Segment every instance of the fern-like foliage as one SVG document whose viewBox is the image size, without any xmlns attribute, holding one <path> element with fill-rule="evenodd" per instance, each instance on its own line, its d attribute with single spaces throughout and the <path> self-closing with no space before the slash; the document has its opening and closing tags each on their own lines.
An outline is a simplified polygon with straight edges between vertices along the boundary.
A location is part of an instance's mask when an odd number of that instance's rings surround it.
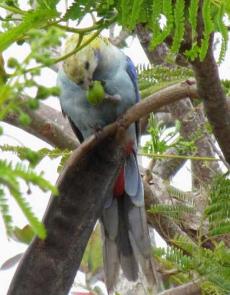
<svg viewBox="0 0 230 295">
<path fill-rule="evenodd" d="M 204 26 L 203 39 L 201 44 L 199 56 L 202 61 L 204 59 L 208 49 L 209 45 L 210 34 L 214 31 L 214 25 L 211 14 L 211 1 L 209 0 L 204 0 L 202 8 L 203 19 L 204 21 Z"/>
<path fill-rule="evenodd" d="M 205 215 L 209 221 L 209 235 L 213 236 L 225 234 L 230 234 L 230 180 L 221 175 L 216 177 L 212 185 L 209 196 L 209 205 L 205 211 Z"/>
<path fill-rule="evenodd" d="M 192 34 L 192 40 L 191 48 L 185 52 L 188 58 L 194 59 L 198 57 L 202 60 L 205 58 L 209 44 L 210 34 L 213 32 L 220 32 L 222 39 L 222 45 L 220 53 L 219 60 L 222 61 L 226 50 L 228 37 L 227 28 L 224 22 L 225 18 L 230 16 L 228 1 L 220 0 L 205 0 L 201 2 L 197 0 L 193 0 L 189 2 L 182 0 L 178 0 L 174 1 L 170 0 L 156 0 L 152 1 L 148 0 L 130 0 L 126 1 L 122 0 L 114 1 L 106 0 L 99 0 L 95 1 L 89 0 L 75 0 L 67 9 L 62 18 L 58 13 L 55 6 L 61 1 L 56 0 L 50 1 L 40 0 L 35 10 L 24 11 L 16 5 L 12 6 L 0 5 L 7 10 L 12 11 L 21 15 L 22 20 L 19 24 L 11 26 L 8 30 L 0 35 L 0 52 L 9 47 L 13 42 L 22 40 L 31 30 L 55 25 L 62 19 L 66 20 L 71 19 L 80 22 L 87 13 L 95 12 L 101 18 L 96 27 L 92 25 L 92 30 L 96 29 L 100 30 L 106 26 L 108 20 L 113 16 L 116 16 L 112 21 L 116 21 L 126 29 L 133 30 L 138 23 L 144 23 L 152 30 L 153 36 L 151 43 L 151 48 L 154 48 L 161 43 L 168 37 L 172 38 L 172 52 L 178 53 L 184 38 L 185 26 L 190 25 Z M 202 5 L 203 29 L 202 40 L 197 40 L 197 21 L 199 10 L 199 5 Z"/>
<path fill-rule="evenodd" d="M 25 166 L 20 163 L 14 165 L 6 161 L 0 160 L 0 210 L 8 235 L 15 235 L 15 230 L 12 223 L 12 217 L 9 210 L 6 190 L 8 190 L 17 203 L 29 222 L 34 232 L 41 238 L 45 238 L 45 230 L 42 224 L 38 220 L 31 210 L 30 206 L 20 191 L 20 183 L 22 180 L 29 186 L 30 184 L 38 186 L 42 191 L 51 191 L 54 195 L 58 194 L 56 187 L 52 185 L 40 174 L 35 173 L 34 169 L 44 157 L 49 157 L 50 159 L 61 158 L 60 163 L 58 167 L 58 171 L 62 170 L 66 160 L 67 160 L 71 152 L 67 150 L 61 150 L 57 148 L 53 149 L 43 148 L 37 151 L 35 151 L 27 147 L 22 146 L 0 145 L 0 150 L 3 152 L 11 152 L 17 155 L 21 161 L 28 161 L 29 167 Z"/>
<path fill-rule="evenodd" d="M 217 244 L 214 250 L 211 250 L 200 247 L 185 237 L 179 236 L 172 241 L 176 245 L 169 248 L 160 250 L 155 252 L 160 262 L 170 269 L 175 269 L 178 271 L 170 278 L 170 282 L 183 284 L 184 283 L 195 279 L 200 278 L 200 285 L 204 294 L 209 295 L 210 288 L 218 294 L 228 295 L 230 291 L 229 273 L 230 269 L 229 259 L 230 251 L 221 243 Z"/>
<path fill-rule="evenodd" d="M 36 167 L 44 157 L 48 157 L 51 159 L 53 159 L 61 157 L 61 161 L 60 166 L 63 166 L 66 160 L 67 160 L 71 153 L 69 150 L 61 150 L 58 148 L 51 149 L 45 148 L 35 151 L 27 147 L 21 146 L 1 145 L 0 146 L 0 150 L 4 152 L 12 152 L 16 154 L 21 161 L 26 160 L 30 163 L 30 167 Z"/>
<path fill-rule="evenodd" d="M 8 203 L 8 199 L 5 196 L 4 190 L 1 187 L 0 190 L 0 212 L 2 216 L 4 224 L 5 224 L 6 231 L 9 236 L 13 231 L 13 225 L 12 218 L 10 214 Z"/>
<path fill-rule="evenodd" d="M 169 194 L 170 197 L 176 200 L 180 201 L 184 203 L 191 204 L 189 205 L 193 206 L 193 202 L 192 195 L 190 192 L 185 192 L 178 189 L 171 185 L 170 184 L 167 188 L 167 190 Z"/>
<path fill-rule="evenodd" d="M 184 25 L 185 18 L 184 14 L 185 2 L 184 0 L 177 0 L 174 7 L 174 16 L 175 32 L 173 40 L 172 49 L 173 52 L 178 52 L 180 47 L 181 41 L 183 39 L 185 28 L 185 23 Z"/>
<path fill-rule="evenodd" d="M 190 206 L 183 204 L 168 205 L 164 204 L 159 204 L 157 205 L 153 205 L 149 210 L 150 213 L 155 214 L 159 214 L 167 216 L 172 218 L 178 221 L 182 218 L 183 218 L 184 214 L 192 213 L 194 212 L 194 208 Z"/>
<path fill-rule="evenodd" d="M 217 30 L 221 35 L 222 40 L 221 45 L 221 46 L 219 57 L 219 61 L 217 62 L 221 63 L 224 59 L 227 48 L 228 40 L 229 40 L 228 29 L 223 20 L 225 15 L 225 8 L 226 3 L 222 2 L 221 4 L 220 2 L 220 6 L 218 10 L 214 16 L 214 20 Z M 230 16 L 230 13 L 229 14 Z"/>
<path fill-rule="evenodd" d="M 173 283 L 182 284 L 198 278 L 202 291 L 204 295 L 215 294 L 228 295 L 230 292 L 230 250 L 223 241 L 217 243 L 216 236 L 229 234 L 230 230 L 230 213 L 230 204 L 229 200 L 230 192 L 230 181 L 226 175 L 219 175 L 214 179 L 209 192 L 209 202 L 203 214 L 202 223 L 207 219 L 209 229 L 207 238 L 214 243 L 211 248 L 205 248 L 203 243 L 202 234 L 202 224 L 197 234 L 197 241 L 193 241 L 184 236 L 176 236 L 171 242 L 173 246 L 167 248 L 154 251 L 155 255 L 166 268 L 176 270 L 169 278 L 169 282 Z M 160 206 L 158 213 L 165 214 L 164 209 L 169 217 L 174 218 L 179 216 L 170 213 L 173 212 L 173 206 Z M 177 196 L 181 199 L 186 201 L 187 196 L 182 196 L 170 188 L 172 195 Z M 155 209 L 155 213 L 159 209 Z"/>
<path fill-rule="evenodd" d="M 5 196 L 6 189 L 18 204 L 20 208 L 23 212 L 27 218 L 30 224 L 34 231 L 39 237 L 44 239 L 46 235 L 45 229 L 43 225 L 36 217 L 33 213 L 29 205 L 26 200 L 21 193 L 20 188 L 19 180 L 23 180 L 27 185 L 31 184 L 39 186 L 42 190 L 46 191 L 48 190 L 52 191 L 54 195 L 58 195 L 57 189 L 46 180 L 42 176 L 41 174 L 37 174 L 31 169 L 26 167 L 21 164 L 17 164 L 14 166 L 6 161 L 0 159 L 0 207 L 1 211 L 6 227 L 8 234 L 12 234 L 12 219 L 9 213 L 7 202 Z"/>
<path fill-rule="evenodd" d="M 95 1 L 89 0 L 74 0 L 64 15 L 63 19 L 67 20 L 69 19 L 81 21 L 85 14 L 95 12 L 102 18 L 100 23 L 101 27 L 105 24 L 102 22 L 108 20 L 112 15 L 116 15 L 116 21 L 125 28 L 132 31 L 138 23 L 144 23 L 152 30 L 153 36 L 151 43 L 151 48 L 154 48 L 161 43 L 168 37 L 172 38 L 172 49 L 176 54 L 180 48 L 184 38 L 185 28 L 185 22 L 191 27 L 192 35 L 192 44 L 190 50 L 187 50 L 186 55 L 192 59 L 198 57 L 202 60 L 205 58 L 209 44 L 210 34 L 213 32 L 220 32 L 222 36 L 222 47 L 219 60 L 223 60 L 224 53 L 226 52 L 227 38 L 227 29 L 224 23 L 224 17 L 230 17 L 228 1 L 220 0 L 204 0 L 201 5 L 199 0 L 193 0 L 189 3 L 184 0 L 178 0 L 174 1 L 170 0 L 150 0 L 127 0 L 129 1 L 121 0 L 116 1 L 104 0 L 99 0 Z M 197 21 L 199 4 L 201 6 L 204 27 L 202 40 L 197 40 Z M 55 6 L 47 5 L 48 1 L 40 1 L 44 7 L 50 8 Z M 56 0 L 52 3 L 56 4 Z"/>
<path fill-rule="evenodd" d="M 145 97 L 158 91 L 161 89 L 166 87 L 193 77 L 193 73 L 191 69 L 183 67 L 177 66 L 173 66 L 172 68 L 164 66 L 158 65 L 159 66 L 153 65 L 141 65 L 141 64 L 137 66 L 138 78 L 139 87 L 140 89 L 142 98 L 146 98 Z"/>
</svg>

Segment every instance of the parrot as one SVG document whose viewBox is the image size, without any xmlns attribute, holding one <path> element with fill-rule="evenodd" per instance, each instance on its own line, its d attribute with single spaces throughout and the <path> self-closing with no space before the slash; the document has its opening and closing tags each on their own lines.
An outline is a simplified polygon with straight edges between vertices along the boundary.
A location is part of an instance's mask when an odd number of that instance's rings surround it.
<svg viewBox="0 0 230 295">
<path fill-rule="evenodd" d="M 132 61 L 123 51 L 112 44 L 109 39 L 99 35 L 79 51 L 69 56 L 63 62 L 58 73 L 57 84 L 60 88 L 60 102 L 63 113 L 67 116 L 72 128 L 81 143 L 88 137 L 107 125 L 115 121 L 129 108 L 141 100 L 137 82 L 137 72 Z M 105 280 L 108 291 L 113 290 L 117 281 L 120 269 L 121 268 L 126 278 L 130 281 L 135 281 L 139 278 L 140 268 L 150 285 L 155 286 L 156 282 L 156 276 L 151 254 L 151 247 L 144 205 L 144 190 L 137 159 L 137 152 L 140 135 L 139 125 L 136 121 L 126 130 L 127 138 L 125 145 L 125 162 L 105 203 L 102 215 L 100 219 L 101 223 L 103 240 L 103 253 Z M 67 54 L 73 51 L 78 43 L 78 34 L 73 34 L 67 39 L 63 54 Z M 82 42 L 87 41 L 91 35 L 86 35 Z"/>
</svg>

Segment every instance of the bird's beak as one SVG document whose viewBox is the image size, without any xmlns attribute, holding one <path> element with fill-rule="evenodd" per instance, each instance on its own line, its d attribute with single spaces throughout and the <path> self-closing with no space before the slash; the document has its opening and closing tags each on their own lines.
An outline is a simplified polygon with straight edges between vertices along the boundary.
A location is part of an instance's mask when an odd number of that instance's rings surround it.
<svg viewBox="0 0 230 295">
<path fill-rule="evenodd" d="M 93 86 L 93 80 L 89 78 L 85 78 L 84 82 L 82 86 L 82 87 L 84 90 L 88 90 L 89 88 Z"/>
</svg>

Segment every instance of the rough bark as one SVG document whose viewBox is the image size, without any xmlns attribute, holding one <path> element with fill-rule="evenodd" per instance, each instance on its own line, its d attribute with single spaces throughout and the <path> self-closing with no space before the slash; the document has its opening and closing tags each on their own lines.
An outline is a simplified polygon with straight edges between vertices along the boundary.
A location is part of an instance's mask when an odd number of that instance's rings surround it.
<svg viewBox="0 0 230 295">
<path fill-rule="evenodd" d="M 197 83 L 198 91 L 199 95 L 203 100 L 205 111 L 210 124 L 212 128 L 216 139 L 227 162 L 230 163 L 230 111 L 229 113 L 226 97 L 222 88 L 218 70 L 217 64 L 214 57 L 213 50 L 213 42 L 214 34 L 211 34 L 209 42 L 209 47 L 206 56 L 203 61 L 198 58 L 191 62 L 194 72 Z M 204 28 L 203 19 L 201 6 L 203 1 L 200 1 L 200 8 L 198 11 L 198 22 L 197 24 L 198 42 L 202 41 Z"/>
<path fill-rule="evenodd" d="M 101 214 L 108 192 L 112 187 L 115 178 L 117 174 L 123 158 L 123 154 L 113 137 L 101 142 L 92 150 L 83 157 L 79 157 L 79 153 L 78 149 L 74 152 L 65 169 L 59 178 L 58 185 L 60 196 L 52 198 L 44 217 L 44 223 L 48 233 L 47 238 L 43 241 L 37 238 L 34 239 L 25 254 L 16 272 L 7 295 L 41 295 L 45 294 L 54 295 L 66 295 L 70 289 L 79 266 L 87 243 L 91 233 L 97 220 Z"/>
<path fill-rule="evenodd" d="M 192 63 L 197 83 L 199 95 L 203 100 L 206 114 L 211 125 L 215 136 L 218 143 L 225 157 L 226 161 L 230 164 L 230 112 L 229 112 L 225 95 L 221 86 L 217 65 L 214 58 L 212 50 L 210 45 L 208 53 L 203 63 L 197 60 Z"/>
</svg>

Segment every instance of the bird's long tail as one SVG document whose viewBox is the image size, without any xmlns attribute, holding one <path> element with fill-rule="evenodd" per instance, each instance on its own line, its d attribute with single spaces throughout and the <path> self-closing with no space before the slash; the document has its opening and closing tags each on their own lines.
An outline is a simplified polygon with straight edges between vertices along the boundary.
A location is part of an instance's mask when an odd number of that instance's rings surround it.
<svg viewBox="0 0 230 295">
<path fill-rule="evenodd" d="M 148 284 L 151 288 L 156 285 L 156 277 L 151 258 L 151 249 L 147 223 L 146 218 L 143 197 L 143 189 L 140 175 L 138 169 L 136 157 L 132 155 L 126 162 L 124 169 L 121 169 L 121 172 L 117 180 L 116 184 L 124 184 L 124 189 L 123 194 L 118 195 L 112 199 L 110 204 L 104 210 L 101 219 L 103 239 L 104 237 L 103 249 L 105 276 L 106 284 L 109 291 L 113 289 L 117 280 L 120 268 L 120 266 L 126 278 L 130 281 L 137 281 L 140 269 L 139 264 L 143 273 L 147 280 Z M 123 191 L 115 186 L 114 193 Z M 135 180 L 135 182 L 132 187 L 132 180 Z M 121 178 L 123 174 L 124 179 Z"/>
</svg>

